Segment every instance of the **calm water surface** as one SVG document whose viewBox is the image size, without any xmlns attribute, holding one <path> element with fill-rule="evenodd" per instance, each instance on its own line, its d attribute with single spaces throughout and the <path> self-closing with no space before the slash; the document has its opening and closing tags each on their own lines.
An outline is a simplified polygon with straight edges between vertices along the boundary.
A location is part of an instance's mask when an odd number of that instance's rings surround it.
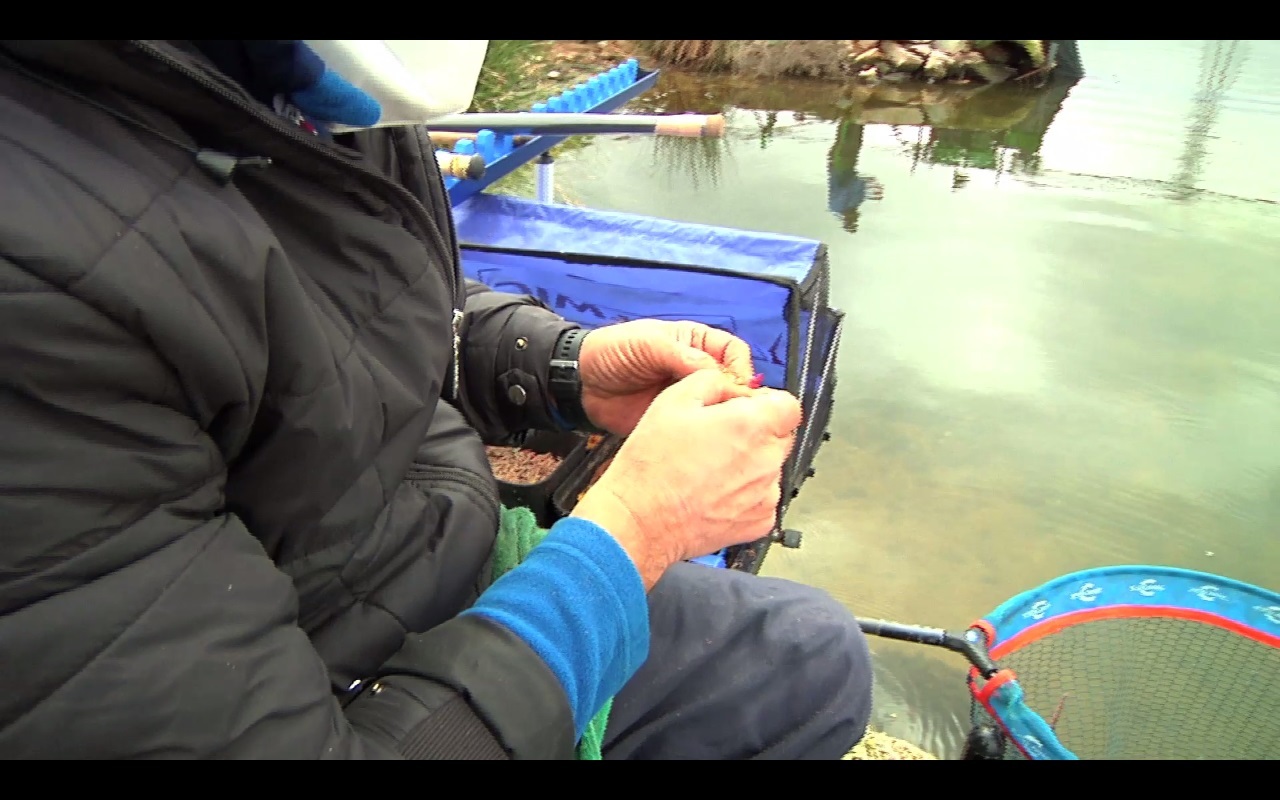
<svg viewBox="0 0 1280 800">
<path fill-rule="evenodd" d="M 571 200 L 595 207 L 811 237 L 829 244 L 834 304 L 847 312 L 832 435 L 787 522 L 807 534 L 801 550 L 773 548 L 763 572 L 822 586 L 861 615 L 959 629 L 1013 595 L 1070 570 L 1120 563 L 1155 563 L 1201 569 L 1280 590 L 1280 155 L 1280 41 L 1082 42 L 1086 77 L 1068 89 L 1025 93 L 995 89 L 969 97 L 935 91 L 928 121 L 893 107 L 898 86 L 874 94 L 841 85 L 667 77 L 639 108 L 729 114 L 730 133 L 722 142 L 609 138 L 561 160 L 557 179 Z M 961 661 L 920 647 L 878 642 L 877 723 L 946 756 L 957 752 L 968 708 Z"/>
</svg>

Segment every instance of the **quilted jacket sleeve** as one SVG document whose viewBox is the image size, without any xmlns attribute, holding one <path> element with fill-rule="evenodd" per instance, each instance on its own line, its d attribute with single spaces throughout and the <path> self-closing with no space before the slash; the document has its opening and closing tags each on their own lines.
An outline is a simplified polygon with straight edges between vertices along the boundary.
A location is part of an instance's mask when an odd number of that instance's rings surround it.
<svg viewBox="0 0 1280 800">
<path fill-rule="evenodd" d="M 495 291 L 480 283 L 468 279 L 463 335 L 462 366 L 463 386 L 462 409 L 469 421 L 489 441 L 523 430 L 557 430 L 558 426 L 552 415 L 553 402 L 548 391 L 548 376 L 552 351 L 561 333 L 579 326 L 568 322 L 544 307 L 533 297 Z"/>
<path fill-rule="evenodd" d="M 528 646 L 504 629 L 477 617 L 456 619 L 406 641 L 405 646 L 346 707 L 333 694 L 324 664 L 298 623 L 296 591 L 240 519 L 223 509 L 226 472 L 216 445 L 190 412 L 185 391 L 153 347 L 83 301 L 0 257 L 0 651 L 0 758 L 335 758 L 340 759 L 572 757 L 573 740 L 563 692 L 554 674 Z"/>
</svg>

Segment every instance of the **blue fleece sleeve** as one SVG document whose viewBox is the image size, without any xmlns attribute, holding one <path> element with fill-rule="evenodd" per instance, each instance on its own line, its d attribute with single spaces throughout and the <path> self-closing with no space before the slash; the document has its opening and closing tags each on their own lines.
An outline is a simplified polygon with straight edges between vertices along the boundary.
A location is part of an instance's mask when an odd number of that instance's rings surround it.
<svg viewBox="0 0 1280 800">
<path fill-rule="evenodd" d="M 567 692 L 578 737 L 607 700 L 620 690 L 647 658 L 650 640 L 647 598 L 640 575 L 627 553 L 610 534 L 590 521 L 571 517 L 556 521 L 542 542 L 531 550 L 526 560 L 497 580 L 465 614 L 478 614 L 502 625 L 521 637 L 546 662 Z"/>
</svg>

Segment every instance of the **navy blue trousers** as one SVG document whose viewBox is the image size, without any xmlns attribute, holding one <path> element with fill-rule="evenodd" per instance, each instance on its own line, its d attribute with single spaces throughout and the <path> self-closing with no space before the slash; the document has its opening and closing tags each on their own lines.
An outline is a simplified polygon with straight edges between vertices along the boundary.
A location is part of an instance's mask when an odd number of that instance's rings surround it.
<svg viewBox="0 0 1280 800">
<path fill-rule="evenodd" d="M 825 592 L 793 582 L 682 562 L 671 568 L 650 592 L 651 646 L 647 661 L 614 700 L 603 747 L 604 759 L 841 759 L 862 736 L 871 713 L 872 671 L 867 643 L 851 613 Z"/>
</svg>

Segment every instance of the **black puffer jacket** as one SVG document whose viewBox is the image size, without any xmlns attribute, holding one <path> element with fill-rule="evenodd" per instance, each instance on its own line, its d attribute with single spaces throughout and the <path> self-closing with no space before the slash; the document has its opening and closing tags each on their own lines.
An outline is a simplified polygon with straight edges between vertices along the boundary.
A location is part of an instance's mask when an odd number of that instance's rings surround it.
<svg viewBox="0 0 1280 800">
<path fill-rule="evenodd" d="M 483 588 L 497 522 L 497 490 L 481 444 L 513 431 L 547 426 L 546 369 L 554 339 L 570 326 L 530 298 L 490 292 L 461 278 L 448 201 L 424 130 L 362 132 L 344 144 L 326 143 L 288 125 L 180 42 L 5 41 L 0 44 L 0 579 L 0 758 L 235 757 L 280 758 L 572 757 L 573 727 L 566 696 L 550 669 L 521 640 L 480 618 L 453 619 Z M 453 310 L 462 308 L 459 395 L 453 396 Z M 225 183 L 214 177 L 229 155 L 242 158 Z M 344 690 L 359 679 L 368 688 L 352 697 Z"/>
</svg>

